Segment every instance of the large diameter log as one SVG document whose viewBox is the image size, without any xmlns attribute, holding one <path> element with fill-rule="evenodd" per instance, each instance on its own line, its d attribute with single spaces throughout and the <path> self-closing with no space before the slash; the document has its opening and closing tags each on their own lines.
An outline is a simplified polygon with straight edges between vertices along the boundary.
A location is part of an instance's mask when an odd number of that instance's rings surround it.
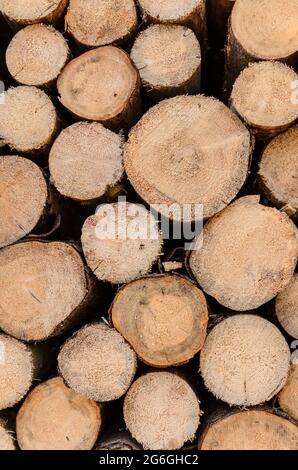
<svg viewBox="0 0 298 470">
<path fill-rule="evenodd" d="M 196 34 L 203 44 L 206 39 L 206 9 L 205 0 L 182 0 L 173 2 L 172 0 L 137 0 L 143 17 L 147 24 L 178 24 L 186 26 L 192 29 Z"/>
<path fill-rule="evenodd" d="M 100 402 L 104 402 L 118 399 L 126 393 L 131 384 L 136 372 L 137 364 L 136 356 L 133 350 L 119 333 L 113 328 L 111 328 L 104 323 L 94 323 L 85 326 L 79 330 L 69 339 L 65 343 L 62 347 L 58 359 L 59 371 L 65 381 L 73 390 L 89 399 L 93 399 Z"/>
<path fill-rule="evenodd" d="M 81 240 L 84 254 L 88 265 L 98 279 L 116 284 L 128 282 L 150 272 L 153 265 L 161 255 L 163 240 L 156 221 L 152 213 L 140 205 L 122 201 L 122 202 L 100 205 L 96 214 L 89 217 L 83 225 Z"/>
<path fill-rule="evenodd" d="M 49 167 L 53 184 L 63 196 L 68 197 L 81 202 L 93 202 L 97 200 L 107 193 L 112 191 L 123 176 L 123 164 L 122 159 L 124 138 L 120 135 L 116 134 L 105 128 L 99 123 L 95 123 L 79 122 L 63 130 L 55 141 L 51 149 L 49 156 Z"/>
<path fill-rule="evenodd" d="M 178 449 L 182 447 L 184 443 L 195 438 L 195 434 L 200 423 L 200 403 L 195 393 L 186 380 L 175 373 L 171 372 L 149 372 L 136 380 L 128 391 L 124 401 L 124 417 L 127 427 L 133 436 L 145 449 L 158 450 L 167 450 Z"/>
<path fill-rule="evenodd" d="M 201 248 L 192 252 L 190 256 L 190 268 L 198 282 L 205 292 L 216 298 L 219 303 L 233 310 L 242 311 L 255 309 L 272 299 L 287 286 L 291 279 L 295 269 L 298 251 L 297 238 L 297 229 L 287 215 L 274 208 L 262 206 L 259 202 L 259 196 L 246 196 L 238 200 L 208 222 L 204 228 L 204 242 Z"/>
<path fill-rule="evenodd" d="M 99 3 L 98 0 L 70 0 L 68 10 L 65 19 L 65 29 L 73 38 L 79 47 L 86 48 L 91 48 L 113 44 L 123 46 L 127 44 L 136 31 L 138 26 L 137 14 L 135 4 L 133 0 L 101 0 Z"/>
<path fill-rule="evenodd" d="M 255 0 L 237 0 L 232 11 L 230 25 L 228 40 L 226 48 L 226 80 L 227 89 L 231 90 L 233 83 L 239 74 L 250 62 L 254 62 L 260 60 L 279 60 L 293 66 L 297 58 L 298 44 L 298 0 L 261 0 L 256 2 Z"/>
<path fill-rule="evenodd" d="M 263 196 L 277 207 L 282 209 L 290 215 L 296 216 L 298 211 L 298 186 L 297 182 L 298 176 L 298 126 L 295 126 L 279 136 L 275 138 L 268 144 L 264 150 L 259 164 L 258 175 L 258 184 Z"/>
<path fill-rule="evenodd" d="M 8 451 L 17 450 L 16 442 L 14 438 L 13 432 L 11 431 L 7 425 L 5 420 L 1 419 L 0 420 L 0 451 Z"/>
<path fill-rule="evenodd" d="M 153 25 L 139 34 L 131 50 L 131 57 L 139 71 L 143 86 L 147 92 L 150 102 L 156 102 L 176 95 L 187 94 L 194 94 L 200 92 L 201 60 L 201 52 L 200 45 L 194 33 L 188 28 L 178 25 Z"/>
<path fill-rule="evenodd" d="M 37 86 L 40 87 L 53 88 L 58 76 L 70 58 L 70 51 L 67 42 L 61 33 L 52 27 L 40 24 L 31 25 L 21 30 L 13 37 L 6 51 L 6 62 L 8 70 L 15 81 L 20 84 Z"/>
<path fill-rule="evenodd" d="M 99 121 L 107 127 L 117 129 L 130 126 L 138 117 L 139 109 L 140 77 L 129 56 L 121 49 L 111 46 L 106 46 L 85 53 L 68 63 L 59 77 L 57 83 L 59 98 L 63 106 L 69 110 L 78 119 Z"/>
<path fill-rule="evenodd" d="M 214 327 L 208 336 L 200 354 L 200 370 L 206 387 L 218 398 L 231 405 L 248 406 L 256 405 L 269 400 L 277 394 L 284 386 L 288 376 L 290 365 L 290 351 L 286 341 L 276 326 L 261 317 L 250 314 L 240 314 L 227 318 Z"/>
<path fill-rule="evenodd" d="M 13 30 L 17 30 L 31 24 L 39 23 L 54 24 L 59 24 L 63 16 L 69 0 L 32 0 L 28 1 L 20 0 L 0 0 L 0 10 L 3 15 Z"/>
<path fill-rule="evenodd" d="M 154 367 L 166 367 L 180 365 L 189 361 L 202 347 L 206 338 L 208 318 L 208 309 L 204 294 L 192 283 L 185 278 L 175 275 L 146 277 L 134 281 L 121 288 L 118 292 L 111 308 L 111 316 L 114 326 L 131 345 L 141 360 Z"/>
<path fill-rule="evenodd" d="M 27 345 L 20 341 L 4 334 L 0 332 L 0 411 L 11 407 L 23 399 L 35 381 L 40 379 L 48 369 L 47 365 L 49 349 L 44 345 Z"/>
<path fill-rule="evenodd" d="M 39 167 L 34 163 L 27 159 L 17 156 L 0 156 L 0 218 L 1 222 L 0 229 L 0 248 L 11 244 L 19 240 L 27 235 L 37 226 L 39 222 L 45 215 L 49 198 L 47 183 L 43 174 Z"/>
<path fill-rule="evenodd" d="M 291 281 L 282 292 L 279 293 L 276 299 L 275 308 L 276 315 L 280 323 L 286 332 L 294 338 L 298 339 L 298 274 L 295 274 Z"/>
<path fill-rule="evenodd" d="M 278 399 L 279 404 L 282 410 L 288 414 L 289 416 L 298 421 L 298 363 L 296 364 L 292 364 L 289 376 L 286 384 L 279 394 Z"/>
<path fill-rule="evenodd" d="M 226 414 L 226 416 L 219 416 L 208 423 L 204 432 L 199 441 L 199 449 L 204 450 L 241 450 L 269 450 L 273 451 L 284 450 L 297 450 L 298 446 L 298 428 L 294 423 L 283 417 L 266 410 L 260 408 L 247 411 L 238 411 Z"/>
<path fill-rule="evenodd" d="M 180 96 L 163 101 L 149 110 L 130 132 L 129 139 L 124 148 L 124 164 L 129 180 L 139 195 L 149 204 L 157 205 L 160 212 L 168 218 L 171 205 L 184 211 L 183 205 L 191 206 L 190 218 L 195 220 L 197 205 L 203 205 L 204 217 L 208 218 L 224 208 L 235 197 L 245 181 L 248 173 L 252 143 L 249 132 L 234 113 L 218 100 L 200 95 L 195 96 Z M 183 214 L 172 214 L 172 218 L 181 220 Z"/>
<path fill-rule="evenodd" d="M 231 107 L 240 117 L 257 137 L 264 138 L 269 138 L 285 130 L 293 124 L 298 117 L 298 106 L 292 98 L 293 92 L 293 84 L 298 83 L 298 76 L 293 69 L 282 63 L 276 62 L 263 61 L 255 64 L 251 64 L 241 72 L 234 84 L 231 96 L 230 103 Z"/>
<path fill-rule="evenodd" d="M 20 86 L 13 88 L 9 88 L 3 95 L 3 103 L 1 104 L 0 123 L 0 142 L 1 146 L 7 145 L 18 152 L 34 154 L 46 152 L 51 145 L 59 129 L 59 119 L 55 108 L 52 102 L 45 92 L 34 87 L 28 86 Z"/>
<path fill-rule="evenodd" d="M 75 248 L 63 242 L 53 242 L 29 241 L 3 248 L 0 252 L 0 326 L 3 331 L 17 338 L 27 341 L 41 341 L 53 336 L 58 335 L 77 324 L 89 314 L 89 306 L 93 299 L 93 281 L 86 272 L 82 258 Z"/>
<path fill-rule="evenodd" d="M 95 402 L 87 399 L 77 394 L 66 386 L 61 378 L 57 377 L 40 384 L 28 395 L 18 413 L 16 425 L 18 444 L 22 450 L 91 450 L 95 443 L 102 424 L 102 416 L 100 406 Z"/>
</svg>

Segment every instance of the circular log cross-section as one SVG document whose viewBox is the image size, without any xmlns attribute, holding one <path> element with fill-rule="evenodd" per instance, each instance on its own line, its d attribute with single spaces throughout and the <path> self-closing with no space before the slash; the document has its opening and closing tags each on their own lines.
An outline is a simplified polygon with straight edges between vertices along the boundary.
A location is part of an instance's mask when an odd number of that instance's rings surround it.
<svg viewBox="0 0 298 470">
<path fill-rule="evenodd" d="M 244 411 L 238 411 L 221 417 L 209 423 L 199 443 L 200 450 L 237 450 L 241 451 L 248 450 L 269 450 L 273 451 L 286 450 L 297 450 L 298 444 L 298 427 L 292 422 L 282 417 L 265 410 L 259 409 Z"/>
<path fill-rule="evenodd" d="M 258 182 L 261 191 L 266 198 L 277 207 L 282 209 L 290 215 L 296 215 L 298 212 L 298 192 L 297 188 L 298 178 L 298 126 L 295 126 L 284 133 L 274 138 L 267 146 L 263 152 L 259 166 L 258 175 Z"/>
<path fill-rule="evenodd" d="M 0 229 L 0 248 L 11 244 L 19 240 L 27 235 L 35 228 L 42 217 L 46 208 L 48 197 L 47 183 L 40 168 L 34 163 L 27 159 L 17 156 L 0 156 L 0 218 L 1 222 Z"/>
<path fill-rule="evenodd" d="M 100 205 L 96 214 L 89 217 L 82 228 L 82 236 L 81 240 L 84 254 L 88 265 L 98 279 L 116 284 L 126 283 L 148 273 L 161 254 L 162 246 L 162 237 L 153 214 L 140 205 L 126 202 Z"/>
<path fill-rule="evenodd" d="M 298 339 L 298 278 L 298 274 L 295 274 L 291 281 L 282 292 L 279 293 L 276 299 L 275 309 L 277 318 L 284 329 L 288 334 L 297 339 Z"/>
<path fill-rule="evenodd" d="M 123 175 L 123 165 L 122 161 L 123 145 L 123 137 L 105 128 L 99 123 L 94 123 L 80 122 L 70 126 L 62 131 L 52 146 L 49 157 L 49 167 L 52 181 L 55 186 L 62 195 L 83 202 L 91 202 L 103 196 L 107 191 L 112 189 L 119 182 Z"/>
<path fill-rule="evenodd" d="M 179 96 L 163 101 L 149 110 L 130 132 L 129 139 L 124 149 L 124 165 L 130 181 L 137 193 L 149 204 L 157 205 L 159 212 L 168 217 L 171 206 L 182 208 L 176 216 L 175 212 L 171 218 L 179 220 L 183 218 L 181 211 L 185 214 L 184 205 L 191 206 L 191 219 L 195 221 L 197 205 L 203 205 L 204 217 L 208 218 L 224 208 L 237 194 L 246 180 L 250 161 L 251 141 L 249 132 L 234 113 L 218 100 L 200 95 L 195 96 Z"/>
<path fill-rule="evenodd" d="M 66 386 L 61 378 L 57 377 L 40 384 L 30 393 L 24 402 L 18 413 L 16 423 L 18 444 L 22 450 L 91 450 L 95 443 L 102 424 L 101 410 L 98 404 L 77 394 Z"/>
<path fill-rule="evenodd" d="M 78 252 L 71 246 L 62 242 L 43 242 L 35 241 L 20 243 L 0 250 L 0 328 L 7 333 L 25 341 L 41 341 L 61 333 L 78 322 L 83 314 L 89 288 L 82 259 Z"/>
<path fill-rule="evenodd" d="M 241 71 L 251 62 L 259 60 L 279 60 L 287 63 L 292 66 L 297 58 L 298 44 L 298 0 L 257 0 L 237 0 L 232 10 L 228 40 L 226 50 L 226 73 L 227 89 L 230 90 L 235 80 Z"/>
<path fill-rule="evenodd" d="M 187 279 L 176 275 L 159 276 L 147 277 L 133 281 L 120 289 L 112 305 L 111 312 L 112 321 L 115 327 L 131 345 L 141 360 L 154 367 L 166 367 L 180 365 L 189 361 L 202 347 L 206 338 L 208 318 L 207 304 L 203 293 Z"/>
<path fill-rule="evenodd" d="M 192 29 L 196 34 L 202 43 L 203 44 L 206 39 L 206 11 L 205 0 L 182 0 L 178 1 L 168 0 L 138 0 L 139 6 L 143 17 L 147 24 L 178 24 L 186 26 Z"/>
<path fill-rule="evenodd" d="M 117 331 L 103 323 L 95 323 L 86 326 L 75 333 L 62 347 L 58 359 L 59 370 L 63 378 L 70 387 L 78 393 L 86 397 L 100 402 L 104 402 L 118 399 L 126 393 L 131 384 L 136 372 L 137 364 L 136 354 Z"/>
<path fill-rule="evenodd" d="M 6 54 L 6 62 L 8 70 L 15 81 L 21 84 L 48 88 L 53 87 L 58 76 L 68 61 L 70 56 L 70 51 L 67 42 L 61 33 L 52 27 L 40 24 L 31 25 L 21 30 L 14 36 L 7 49 Z"/>
<path fill-rule="evenodd" d="M 4 420 L 0 419 L 0 451 L 8 451 L 17 450 L 15 441 L 13 435 L 13 434 L 8 428 Z"/>
<path fill-rule="evenodd" d="M 217 300 L 222 305 L 236 311 L 245 311 L 257 308 L 272 299 L 287 286 L 293 275 L 297 261 L 298 249 L 295 226 L 286 214 L 280 213 L 277 209 L 263 206 L 259 202 L 259 196 L 247 196 L 239 199 L 207 223 L 204 228 L 204 242 L 201 248 L 191 253 L 189 262 L 191 270 L 202 289 Z"/>
<path fill-rule="evenodd" d="M 139 110 L 140 75 L 128 55 L 121 49 L 111 46 L 106 46 L 85 53 L 68 63 L 59 77 L 57 83 L 59 98 L 63 106 L 69 110 L 78 119 L 98 121 L 108 127 L 119 129 L 123 127 L 129 127 L 137 118 Z"/>
<path fill-rule="evenodd" d="M 200 422 L 200 408 L 199 401 L 195 393 L 187 381 L 175 373 L 167 372 L 149 372 L 136 380 L 128 391 L 124 401 L 124 417 L 126 425 L 132 435 L 145 449 L 158 450 L 173 450 L 181 448 L 186 441 L 193 440 Z"/>
<path fill-rule="evenodd" d="M 35 368 L 35 359 L 33 351 L 31 347 L 14 338 L 8 336 L 4 334 L 0 333 L 0 410 L 12 407 L 22 399 L 27 393 L 32 385 L 33 380 L 37 379 L 37 371 Z"/>
<path fill-rule="evenodd" d="M 49 148 L 53 141 L 57 132 L 59 125 L 57 113 L 55 108 L 49 97 L 43 91 L 31 86 L 20 86 L 8 89 L 2 96 L 2 100 L 0 118 L 0 141 L 1 145 L 7 145 L 18 152 L 31 154 L 44 152 Z"/>
<path fill-rule="evenodd" d="M 287 413 L 289 416 L 298 421 L 298 363 L 292 364 L 289 376 L 286 384 L 279 394 L 278 399 L 279 404 L 283 411 Z"/>
<path fill-rule="evenodd" d="M 137 30 L 138 22 L 135 4 L 133 0 L 101 0 L 99 3 L 98 0 L 70 0 L 69 7 L 65 19 L 65 29 L 73 38 L 77 44 L 83 48 L 91 48 L 113 44 L 121 45 L 122 46 L 126 45 Z"/>
<path fill-rule="evenodd" d="M 150 101 L 155 102 L 177 95 L 199 93 L 200 89 L 201 54 L 200 45 L 194 33 L 189 29 L 183 26 L 159 25 L 154 25 L 140 33 L 135 42 L 131 51 L 131 57 L 139 71 L 143 85 L 147 92 Z"/>
<path fill-rule="evenodd" d="M 207 338 L 200 355 L 200 369 L 206 388 L 218 398 L 231 405 L 247 406 L 256 405 L 269 400 L 280 391 L 286 382 L 290 366 L 290 351 L 286 341 L 278 329 L 270 322 L 258 316 L 250 314 L 239 314 L 226 319 L 215 326 Z"/>
<path fill-rule="evenodd" d="M 293 84 L 298 83 L 298 75 L 288 66 L 279 62 L 268 62 L 264 61 L 249 65 L 246 69 L 244 69 L 236 80 L 234 84 L 231 96 L 230 103 L 232 110 L 238 114 L 256 136 L 262 138 L 268 138 L 276 135 L 286 129 L 293 124 L 298 117 L 298 106 L 292 98 L 293 92 Z"/>
<path fill-rule="evenodd" d="M 12 28 L 12 29 L 17 30 L 25 26 L 36 23 L 59 24 L 63 16 L 69 0 L 0 0 L 0 10 L 3 15 Z"/>
</svg>

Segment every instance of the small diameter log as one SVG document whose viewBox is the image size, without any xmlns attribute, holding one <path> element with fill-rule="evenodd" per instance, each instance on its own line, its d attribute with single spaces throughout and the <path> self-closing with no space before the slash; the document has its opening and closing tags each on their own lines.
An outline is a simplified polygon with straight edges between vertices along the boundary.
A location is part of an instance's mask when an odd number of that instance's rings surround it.
<svg viewBox="0 0 298 470">
<path fill-rule="evenodd" d="M 0 326 L 3 331 L 17 338 L 27 341 L 41 341 L 60 334 L 81 321 L 89 312 L 88 308 L 93 298 L 93 280 L 89 279 L 80 255 L 72 246 L 62 242 L 53 242 L 29 241 L 3 248 L 0 252 Z"/>
<path fill-rule="evenodd" d="M 66 386 L 61 378 L 57 377 L 40 384 L 30 393 L 24 402 L 18 413 L 16 425 L 18 444 L 22 450 L 91 450 L 96 442 L 97 437 L 102 425 L 102 415 L 100 405 L 77 394 Z"/>
<path fill-rule="evenodd" d="M 67 42 L 61 33 L 52 27 L 41 24 L 37 24 L 28 26 L 20 31 L 14 36 L 7 49 L 6 54 L 6 61 L 7 67 L 11 75 L 18 83 L 26 85 L 33 85 L 38 87 L 53 88 L 58 76 L 70 58 L 70 51 Z"/>
<path fill-rule="evenodd" d="M 3 95 L 3 103 L 1 104 L 0 123 L 0 146 L 8 145 L 17 152 L 34 154 L 46 152 L 51 145 L 59 129 L 59 122 L 56 110 L 50 98 L 41 90 L 37 88 L 28 86 L 21 86 L 8 89 Z"/>
<path fill-rule="evenodd" d="M 4 419 L 0 419 L 0 451 L 8 451 L 17 450 L 16 441 L 14 438 L 14 434 L 13 433 L 9 428 L 6 423 Z"/>
<path fill-rule="evenodd" d="M 0 229 L 0 248 L 11 244 L 19 240 L 30 233 L 37 225 L 45 213 L 49 197 L 47 183 L 43 174 L 39 167 L 34 163 L 27 159 L 17 156 L 0 156 L 0 218 L 1 222 Z"/>
<path fill-rule="evenodd" d="M 274 139 L 268 144 L 263 153 L 259 164 L 258 177 L 258 184 L 263 196 L 277 207 L 282 209 L 290 215 L 296 215 L 298 211 L 298 126 L 295 126 Z"/>
<path fill-rule="evenodd" d="M 143 86 L 147 92 L 149 100 L 154 103 L 166 98 L 183 94 L 192 94 L 199 93 L 200 89 L 201 61 L 201 54 L 200 45 L 195 35 L 190 29 L 183 26 L 159 25 L 154 25 L 145 30 L 140 33 L 135 42 L 131 51 L 131 57 L 139 71 Z"/>
<path fill-rule="evenodd" d="M 298 339 L 298 274 L 295 274 L 291 281 L 283 291 L 279 293 L 276 299 L 275 308 L 276 315 L 280 323 L 286 332 L 293 337 Z"/>
<path fill-rule="evenodd" d="M 192 29 L 199 38 L 202 45 L 205 43 L 207 31 L 206 24 L 206 9 L 205 0 L 183 0 L 179 1 L 167 0 L 137 0 L 143 17 L 147 24 L 177 24 L 186 26 Z"/>
<path fill-rule="evenodd" d="M 124 46 L 128 44 L 130 40 L 137 30 L 138 24 L 137 14 L 135 4 L 133 0 L 101 0 L 99 3 L 98 0 L 70 0 L 68 10 L 65 19 L 65 28 L 75 41 L 78 46 L 84 49 L 91 48 L 113 44 L 120 46 Z"/>
<path fill-rule="evenodd" d="M 72 389 L 81 395 L 100 402 L 104 402 L 118 399 L 126 393 L 131 384 L 136 372 L 137 365 L 137 361 L 135 353 L 120 334 L 115 329 L 110 327 L 103 323 L 95 323 L 85 326 L 74 334 L 62 347 L 58 359 L 59 371 L 66 382 Z"/>
<path fill-rule="evenodd" d="M 111 308 L 111 316 L 114 326 L 131 345 L 141 360 L 154 367 L 166 367 L 180 365 L 187 362 L 202 348 L 207 334 L 208 310 L 204 294 L 192 283 L 188 279 L 175 275 L 146 277 L 132 282 L 121 288 L 118 292 Z"/>
<path fill-rule="evenodd" d="M 204 291 L 216 299 L 221 304 L 233 310 L 244 311 L 255 309 L 272 299 L 287 286 L 293 275 L 297 260 L 298 248 L 296 235 L 297 229 L 287 215 L 275 209 L 259 204 L 259 196 L 247 196 L 239 199 L 207 223 L 204 228 L 204 242 L 202 248 L 191 253 L 189 264 L 193 274 Z"/>
<path fill-rule="evenodd" d="M 0 10 L 4 17 L 13 30 L 17 30 L 31 24 L 39 23 L 54 24 L 59 24 L 63 16 L 69 0 L 25 0 L 0 0 Z"/>
<path fill-rule="evenodd" d="M 289 416 L 298 421 L 298 363 L 296 364 L 292 364 L 289 376 L 286 384 L 279 394 L 278 399 L 279 404 L 282 410 L 288 414 Z"/>
<path fill-rule="evenodd" d="M 130 126 L 138 118 L 139 110 L 140 76 L 129 56 L 122 50 L 112 46 L 106 46 L 85 53 L 68 63 L 59 77 L 57 83 L 59 98 L 64 107 L 68 109 L 78 119 L 99 121 L 107 127 L 117 129 Z"/>
<path fill-rule="evenodd" d="M 190 219 L 195 220 L 197 205 L 203 205 L 204 217 L 208 218 L 224 208 L 236 196 L 246 179 L 250 163 L 251 141 L 249 132 L 241 122 L 224 104 L 213 98 L 199 95 L 195 96 L 180 96 L 163 101 L 149 110 L 131 131 L 124 149 L 124 165 L 130 181 L 137 192 L 147 203 L 157 205 L 160 212 L 168 217 L 172 205 L 182 209 L 176 214 L 171 214 L 171 218 L 180 220 L 184 204 L 191 207 Z"/>
<path fill-rule="evenodd" d="M 204 380 L 206 388 L 217 397 L 230 405 L 249 406 L 256 405 L 269 400 L 279 392 L 285 384 L 288 376 L 290 365 L 290 351 L 285 339 L 276 326 L 261 317 L 250 314 L 240 314 L 227 318 L 214 327 L 208 336 L 200 354 L 200 371 Z"/>
<path fill-rule="evenodd" d="M 233 111 L 237 113 L 255 135 L 260 138 L 268 138 L 272 137 L 286 129 L 292 125 L 298 117 L 298 106 L 292 98 L 293 92 L 292 84 L 298 81 L 298 75 L 291 68 L 284 64 L 277 62 L 263 62 L 251 64 L 241 72 L 234 84 L 230 101 L 230 105 Z"/>
<path fill-rule="evenodd" d="M 63 130 L 54 143 L 51 149 L 49 157 L 49 167 L 51 175 L 51 180 L 60 193 L 65 196 L 81 202 L 93 202 L 101 197 L 113 189 L 123 176 L 123 162 L 122 164 L 123 144 L 124 140 L 122 136 L 116 134 L 105 128 L 99 123 L 95 123 L 79 122 Z"/>
<path fill-rule="evenodd" d="M 200 403 L 195 393 L 186 380 L 175 373 L 169 372 L 149 372 L 136 380 L 128 391 L 124 401 L 124 417 L 126 425 L 132 435 L 145 449 L 158 450 L 172 450 L 181 448 L 184 443 L 195 438 L 195 434 L 200 423 Z"/>
<path fill-rule="evenodd" d="M 232 11 L 227 45 L 226 48 L 226 86 L 229 93 L 235 80 L 239 74 L 250 62 L 254 62 L 260 60 L 279 60 L 293 66 L 297 58 L 298 44 L 298 0 L 263 0 L 259 1 L 251 0 L 237 0 Z"/>
<path fill-rule="evenodd" d="M 241 450 L 269 450 L 273 451 L 282 450 L 297 450 L 298 444 L 298 427 L 292 422 L 269 411 L 261 409 L 255 409 L 247 411 L 236 411 L 225 416 L 220 416 L 207 424 L 207 426 L 199 442 L 199 449 L 204 450 Z"/>
<path fill-rule="evenodd" d="M 162 246 L 162 237 L 155 219 L 151 212 L 147 211 L 143 206 L 122 201 L 117 203 L 100 205 L 96 214 L 87 219 L 82 229 L 82 236 L 81 240 L 84 254 L 88 265 L 97 278 L 115 284 L 126 283 L 146 274 L 151 271 L 153 265 L 161 254 Z"/>
</svg>

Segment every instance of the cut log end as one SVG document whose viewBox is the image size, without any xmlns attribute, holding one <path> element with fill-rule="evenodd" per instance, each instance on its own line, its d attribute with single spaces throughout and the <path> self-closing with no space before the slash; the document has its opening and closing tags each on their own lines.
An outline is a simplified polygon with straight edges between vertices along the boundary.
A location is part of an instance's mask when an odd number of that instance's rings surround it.
<svg viewBox="0 0 298 470">
<path fill-rule="evenodd" d="M 58 120 L 56 111 L 49 97 L 42 91 L 35 87 L 23 86 L 8 89 L 3 95 L 3 103 L 1 104 L 0 123 L 1 144 L 8 145 L 15 150 L 24 153 L 36 153 L 45 151 L 52 143 L 56 134 L 58 126 Z"/>
<path fill-rule="evenodd" d="M 297 421 L 298 421 L 298 363 L 296 364 L 292 364 L 289 376 L 286 384 L 279 394 L 278 397 L 279 404 L 283 411 L 287 413 L 291 417 Z"/>
<path fill-rule="evenodd" d="M 190 257 L 190 268 L 203 290 L 223 305 L 233 310 L 244 311 L 255 309 L 272 299 L 287 286 L 293 275 L 296 266 L 298 249 L 296 235 L 296 228 L 289 218 L 275 209 L 259 204 L 259 196 L 249 196 L 239 199 L 207 223 L 204 229 L 204 244 L 199 250 L 193 251 Z"/>
<path fill-rule="evenodd" d="M 13 406 L 21 400 L 26 395 L 32 384 L 34 376 L 34 365 L 32 352 L 28 346 L 18 340 L 3 334 L 0 334 L 0 411 Z"/>
<path fill-rule="evenodd" d="M 181 94 L 194 94 L 199 92 L 200 88 L 200 78 L 201 54 L 200 45 L 195 35 L 190 29 L 183 26 L 155 25 L 141 32 L 134 44 L 131 53 L 131 57 L 139 71 L 143 85 L 147 90 L 150 101 L 155 102 L 165 98 Z"/>
<path fill-rule="evenodd" d="M 19 29 L 30 24 L 41 23 L 56 24 L 60 22 L 69 0 L 32 0 L 28 1 L 18 0 L 0 0 L 0 10 L 14 30 Z"/>
<path fill-rule="evenodd" d="M 42 172 L 39 167 L 29 160 L 18 156 L 0 156 L 0 218 L 1 222 L 0 231 L 0 248 L 11 244 L 19 240 L 27 235 L 35 228 L 42 216 L 46 206 L 48 195 L 47 184 Z"/>
<path fill-rule="evenodd" d="M 68 61 L 70 53 L 67 43 L 62 34 L 52 27 L 41 24 L 35 24 L 27 27 L 18 32 L 13 38 L 6 52 L 6 61 L 7 67 L 11 75 L 18 83 L 26 85 L 32 85 L 42 87 L 48 87 L 53 86 L 58 76 Z"/>
<path fill-rule="evenodd" d="M 64 384 L 62 379 L 57 377 L 47 381 L 36 387 L 28 396 L 22 406 L 17 416 L 17 436 L 19 445 L 22 450 L 91 450 L 96 441 L 102 422 L 100 407 L 93 401 L 87 399 L 77 394 L 66 386 Z"/>
<path fill-rule="evenodd" d="M 283 291 L 279 293 L 276 299 L 275 309 L 277 317 L 280 323 L 286 332 L 294 338 L 298 339 L 298 317 L 297 313 L 298 309 L 298 274 L 296 274 L 291 281 Z"/>
<path fill-rule="evenodd" d="M 194 439 L 196 431 L 200 422 L 200 409 L 199 402 L 196 395 L 186 380 L 175 374 L 170 372 L 150 372 L 139 378 L 134 382 L 127 394 L 124 401 L 124 418 L 127 426 L 132 435 L 145 449 L 158 450 L 172 450 L 181 448 L 185 442 Z"/>
<path fill-rule="evenodd" d="M 271 412 L 257 409 L 249 411 L 239 411 L 218 419 L 208 424 L 199 444 L 200 450 L 238 450 L 242 451 L 247 450 L 275 450 L 296 450 L 298 446 L 298 427 L 290 421 L 280 416 L 275 415 Z"/>
<path fill-rule="evenodd" d="M 297 176 L 298 174 L 298 126 L 290 129 L 276 138 L 268 144 L 264 151 L 259 165 L 258 176 L 258 183 L 263 195 L 277 207 L 284 210 L 291 215 L 296 215 L 298 211 Z"/>
<path fill-rule="evenodd" d="M 6 424 L 4 420 L 0 420 L 0 451 L 8 451 L 17 450 L 16 441 L 14 440 L 13 433 L 9 431 Z"/>
<path fill-rule="evenodd" d="M 109 327 L 103 323 L 96 323 L 85 326 L 80 330 L 63 345 L 58 358 L 59 370 L 64 379 L 69 386 L 78 393 L 88 398 L 101 402 L 116 400 L 126 393 L 135 375 L 137 364 L 135 353 L 118 332 L 114 329 Z"/>
<path fill-rule="evenodd" d="M 208 311 L 205 297 L 201 291 L 185 278 L 173 275 L 147 277 L 132 282 L 121 289 L 117 294 L 111 309 L 111 315 L 114 326 L 131 345 L 139 357 L 147 364 L 157 367 L 167 367 L 186 363 L 200 350 L 205 340 L 208 320 Z"/>
<path fill-rule="evenodd" d="M 103 196 L 107 191 L 111 191 L 123 176 L 122 150 L 123 144 L 123 137 L 105 128 L 99 123 L 93 123 L 79 122 L 63 130 L 54 143 L 51 149 L 49 157 L 49 166 L 53 183 L 61 194 L 72 199 L 83 202 L 91 202 Z"/>
<path fill-rule="evenodd" d="M 114 44 L 121 45 L 125 45 L 137 29 L 138 24 L 136 8 L 133 0 L 104 0 L 99 3 L 95 0 L 71 0 L 65 19 L 66 29 L 71 35 L 79 46 L 86 48 L 90 48 Z"/>
<path fill-rule="evenodd" d="M 122 50 L 112 46 L 106 46 L 85 53 L 70 62 L 64 69 L 57 81 L 57 85 L 61 103 L 73 114 L 80 119 L 98 121 L 107 126 L 115 129 L 127 126 L 136 119 L 138 112 L 140 84 L 139 74 L 128 55 Z"/>
<path fill-rule="evenodd" d="M 280 391 L 286 382 L 290 366 L 290 353 L 288 345 L 279 330 L 270 322 L 260 317 L 250 314 L 241 314 L 225 319 L 214 328 L 208 336 L 200 356 L 200 369 L 206 386 L 215 396 L 231 405 L 249 406 L 260 404 L 269 400 Z"/>
<path fill-rule="evenodd" d="M 0 252 L 0 327 L 9 334 L 25 341 L 41 341 L 51 336 L 55 336 L 71 326 L 67 323 L 77 321 L 80 313 L 79 307 L 87 295 L 88 289 L 83 261 L 77 251 L 71 246 L 61 242 L 34 242 L 21 243 L 4 248 Z"/>
<path fill-rule="evenodd" d="M 257 136 L 266 138 L 273 136 L 289 127 L 298 118 L 298 106 L 292 98 L 293 90 L 293 85 L 298 79 L 298 75 L 289 67 L 278 62 L 261 62 L 252 64 L 242 71 L 234 84 L 231 96 L 231 106 L 245 122 Z"/>
<path fill-rule="evenodd" d="M 86 220 L 82 230 L 82 246 L 88 265 L 98 279 L 117 284 L 128 282 L 149 272 L 161 253 L 162 247 L 162 237 L 153 215 L 142 206 L 135 204 L 123 202 L 109 204 L 105 204 L 99 207 L 96 214 Z"/>
<path fill-rule="evenodd" d="M 139 195 L 148 203 L 157 205 L 162 214 L 169 217 L 169 210 L 172 205 L 180 209 L 177 215 L 173 214 L 171 218 L 181 220 L 183 205 L 191 206 L 190 219 L 195 220 L 199 215 L 195 213 L 198 205 L 202 204 L 205 218 L 210 217 L 225 207 L 236 195 L 245 181 L 248 173 L 251 149 L 251 141 L 249 132 L 237 117 L 226 106 L 214 99 L 200 95 L 196 96 L 180 96 L 163 101 L 149 110 L 131 131 L 124 152 L 124 165 L 130 181 Z M 217 160 L 220 153 L 221 163 Z"/>
</svg>

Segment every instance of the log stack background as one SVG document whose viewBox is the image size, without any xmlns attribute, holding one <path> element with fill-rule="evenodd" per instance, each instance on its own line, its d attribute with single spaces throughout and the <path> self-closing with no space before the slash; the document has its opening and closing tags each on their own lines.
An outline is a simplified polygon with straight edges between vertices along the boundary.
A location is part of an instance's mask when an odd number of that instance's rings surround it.
<svg viewBox="0 0 298 470">
<path fill-rule="evenodd" d="M 0 450 L 183 449 L 298 449 L 298 347 L 297 221 L 298 217 L 298 0 L 136 0 L 31 0 L 0 0 L 0 78 L 3 84 L 0 109 Z M 183 250 L 184 240 L 166 239 L 148 210 L 151 204 L 204 204 L 204 237 L 202 249 L 188 253 Z M 110 210 L 116 211 L 116 226 L 123 227 L 126 219 L 153 223 L 154 238 L 104 240 L 97 237 L 96 227 Z M 172 213 L 172 222 L 179 222 L 179 214 Z M 196 220 L 191 211 L 188 222 Z M 119 195 L 128 199 L 118 202 Z"/>
</svg>

